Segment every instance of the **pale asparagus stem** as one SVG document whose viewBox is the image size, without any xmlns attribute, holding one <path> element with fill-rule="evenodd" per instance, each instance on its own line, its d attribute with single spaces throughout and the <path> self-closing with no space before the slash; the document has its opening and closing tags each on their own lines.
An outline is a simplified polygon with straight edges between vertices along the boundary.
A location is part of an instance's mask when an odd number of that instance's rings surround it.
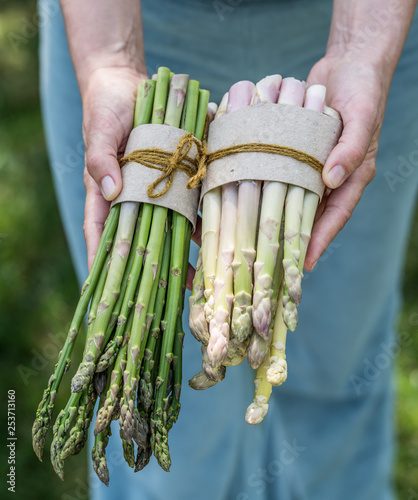
<svg viewBox="0 0 418 500">
<path fill-rule="evenodd" d="M 232 316 L 232 329 L 235 336 L 242 342 L 250 336 L 252 329 L 252 309 L 251 305 L 252 301 L 253 265 L 256 254 L 255 248 L 256 230 L 261 183 L 254 181 L 244 181 L 239 185 L 238 194 L 237 225 L 234 260 L 232 267 L 234 274 L 234 300 Z"/>
<path fill-rule="evenodd" d="M 219 366 L 223 361 L 227 353 L 229 336 L 231 309 L 234 296 L 233 293 L 233 271 L 231 265 L 234 258 L 237 214 L 238 192 L 233 183 L 222 186 L 222 197 L 221 224 L 219 244 L 216 272 L 216 278 L 214 284 L 214 313 L 209 325 L 210 331 L 210 336 L 207 351 L 208 357 L 213 367 Z"/>
<path fill-rule="evenodd" d="M 216 270 L 216 263 L 219 240 L 219 236 L 221 213 L 221 188 L 217 188 L 206 193 L 203 199 L 202 214 L 202 247 L 203 273 L 205 290 L 204 293 L 206 301 L 205 308 L 206 319 L 208 324 L 213 315 L 214 299 L 213 295 Z"/>
<path fill-rule="evenodd" d="M 269 359 L 267 358 L 261 366 L 257 369 L 254 381 L 255 387 L 255 393 L 253 402 L 248 407 L 245 417 L 247 423 L 251 425 L 259 424 L 264 418 L 268 411 L 268 403 L 272 390 L 272 386 L 267 379 L 267 371 L 269 368 Z"/>
<path fill-rule="evenodd" d="M 323 113 L 329 116 L 331 116 L 340 120 L 341 120 L 341 116 L 339 113 L 339 112 L 332 108 L 325 105 L 323 111 Z"/>
<path fill-rule="evenodd" d="M 229 94 L 228 92 L 224 94 L 217 110 L 216 110 L 214 118 L 217 119 L 226 114 L 228 106 Z"/>
<path fill-rule="evenodd" d="M 318 206 L 319 198 L 317 194 L 306 190 L 303 202 L 303 212 L 301 225 L 300 240 L 300 252 L 299 263 L 298 267 L 301 277 L 303 277 L 303 271 L 305 260 L 306 255 L 311 235 L 314 220 L 316 212 Z"/>
<path fill-rule="evenodd" d="M 299 246 L 300 238 L 300 226 L 301 222 L 303 205 L 304 189 L 296 186 L 289 186 L 287 193 L 285 205 L 284 257 L 283 261 L 284 275 L 284 302 L 283 317 L 290 330 L 295 330 L 297 323 L 297 308 L 301 299 L 301 278 L 298 268 L 300 252 Z M 305 84 L 293 78 L 284 78 L 278 100 L 279 104 L 284 104 L 302 107 L 305 95 Z"/>
<path fill-rule="evenodd" d="M 207 345 L 209 338 L 209 333 L 208 322 L 206 321 L 205 308 L 206 299 L 204 293 L 205 290 L 203 272 L 202 249 L 200 249 L 196 266 L 196 270 L 193 282 L 192 294 L 189 299 L 189 324 L 190 330 L 197 340 Z M 204 129 L 203 119 L 200 119 L 199 109 L 208 99 L 207 91 L 199 90 L 199 97 L 198 118 L 196 124 L 196 128 L 195 135 L 202 137 Z M 214 118 L 218 108 L 215 103 L 208 103 L 207 108 L 207 119 L 211 122 Z"/>
<path fill-rule="evenodd" d="M 202 244 L 201 249 L 202 253 L 203 271 L 204 285 L 205 287 L 204 294 L 205 299 L 204 310 L 208 325 L 213 314 L 214 301 L 213 294 L 214 283 L 216 268 L 216 263 L 219 240 L 219 233 L 221 213 L 221 188 L 216 188 L 205 194 L 202 204 Z M 228 92 L 223 97 L 215 115 L 215 120 L 227 112 L 228 96 Z"/>
<path fill-rule="evenodd" d="M 202 367 L 208 378 L 217 382 L 222 381 L 225 375 L 225 368 L 222 364 L 214 367 L 210 361 L 208 356 L 207 347 L 203 345 L 201 346 L 202 358 Z"/>
<path fill-rule="evenodd" d="M 189 307 L 190 311 L 189 318 L 189 324 L 190 330 L 194 337 L 200 342 L 207 345 L 209 338 L 208 324 L 206 320 L 204 309 L 205 302 L 204 293 L 203 271 L 202 260 L 202 251 L 200 249 L 196 266 L 196 271 L 193 283 L 192 293 L 189 299 Z"/>
<path fill-rule="evenodd" d="M 287 367 L 285 350 L 287 331 L 286 325 L 283 320 L 282 310 L 284 306 L 283 303 L 283 290 L 284 284 L 280 287 L 280 291 L 278 301 L 278 309 L 275 316 L 273 331 L 273 337 L 270 352 L 270 359 L 269 357 L 270 366 L 267 372 L 267 381 L 271 384 L 277 386 L 282 384 L 287 379 Z"/>
<path fill-rule="evenodd" d="M 105 286 L 98 308 L 97 316 L 94 323 L 92 335 L 93 339 L 89 346 L 77 371 L 72 380 L 71 387 L 72 392 L 81 392 L 86 389 L 90 382 L 94 373 L 96 361 L 102 350 L 108 323 L 112 313 L 113 307 L 119 295 L 121 283 L 130 250 L 139 208 L 139 204 L 132 202 L 123 202 L 120 211 L 119 223 L 116 235 L 115 242 Z"/>
<path fill-rule="evenodd" d="M 316 194 L 306 190 L 305 193 L 303 205 L 303 212 L 301 225 L 300 242 L 300 247 L 299 270 L 301 276 L 303 277 L 303 269 L 306 255 L 311 235 L 315 215 L 319 201 L 319 196 Z M 339 114 L 334 110 L 330 108 L 325 109 L 326 88 L 322 85 L 312 85 L 307 88 L 304 107 L 321 113 L 324 112 L 339 119 Z"/>
<path fill-rule="evenodd" d="M 258 210 L 254 207 L 258 207 L 261 187 L 261 183 L 256 181 L 242 181 L 238 187 L 237 220 L 236 226 L 234 259 L 232 266 L 234 277 L 234 296 L 231 327 L 234 335 L 241 341 L 247 339 L 251 333 L 252 325 L 251 315 L 252 289 L 252 269 L 255 256 L 256 229 Z M 230 113 L 243 108 L 250 104 L 255 85 L 248 81 L 242 81 L 233 85 L 229 91 L 227 112 Z"/>
<path fill-rule="evenodd" d="M 282 79 L 281 75 L 271 75 L 265 77 L 257 83 L 253 91 L 252 99 L 251 100 L 251 104 L 266 103 L 264 102 L 276 103 L 278 99 Z"/>
<path fill-rule="evenodd" d="M 253 359 L 258 358 L 256 350 L 258 344 L 265 352 L 269 339 L 269 334 L 272 317 L 271 308 L 271 299 L 273 292 L 273 277 L 277 256 L 280 226 L 287 185 L 279 182 L 264 182 L 263 186 L 256 259 L 254 267 L 253 322 L 255 329 L 263 338 L 264 342 L 258 341 L 254 334 L 248 352 L 253 354 L 252 358 L 249 358 L 250 366 Z M 262 102 L 277 102 L 282 79 L 280 75 L 271 75 L 257 83 L 253 97 L 253 103 Z"/>
<path fill-rule="evenodd" d="M 283 251 L 283 240 L 281 239 L 278 243 L 279 248 L 277 253 L 272 282 L 271 309 L 271 320 L 267 339 L 265 339 L 259 335 L 257 331 L 253 331 L 248 347 L 247 356 L 248 362 L 252 369 L 258 369 L 269 356 L 271 342 L 273 337 L 273 333 L 274 321 L 278 303 L 279 289 L 282 281 L 283 267 L 282 269 Z M 283 224 L 282 222 L 279 226 L 280 228 Z"/>
<path fill-rule="evenodd" d="M 301 299 L 301 277 L 299 272 L 300 242 L 300 233 L 303 205 L 304 189 L 297 186 L 290 185 L 287 192 L 285 208 L 284 256 L 283 263 L 285 288 L 284 295 L 289 297 L 288 304 L 294 303 L 297 308 Z M 293 332 L 297 323 L 297 312 L 295 316 L 290 316 L 287 321 L 285 316 L 286 323 Z"/>
</svg>

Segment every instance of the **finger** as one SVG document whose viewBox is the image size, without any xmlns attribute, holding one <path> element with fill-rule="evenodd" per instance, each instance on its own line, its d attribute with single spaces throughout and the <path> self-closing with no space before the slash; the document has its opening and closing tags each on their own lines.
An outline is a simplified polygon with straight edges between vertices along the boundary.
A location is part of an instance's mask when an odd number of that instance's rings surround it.
<svg viewBox="0 0 418 500">
<path fill-rule="evenodd" d="M 118 161 L 118 152 L 121 140 L 117 131 L 121 128 L 118 122 L 109 110 L 103 109 L 98 113 L 92 113 L 84 127 L 84 135 L 86 147 L 86 166 L 88 171 L 99 187 L 103 197 L 107 200 L 113 200 L 120 192 L 122 187 L 122 183 L 120 167 Z"/>
<path fill-rule="evenodd" d="M 314 225 L 311 239 L 309 244 L 304 267 L 307 271 L 311 271 L 315 266 L 318 260 L 331 242 L 348 221 L 366 186 L 374 176 L 370 173 L 373 167 L 365 164 L 352 174 L 342 186 L 336 190 L 331 192 L 326 200 L 323 212 Z"/>
<path fill-rule="evenodd" d="M 186 288 L 191 291 L 192 289 L 195 270 L 191 264 L 190 263 L 188 264 L 187 277 Z"/>
<path fill-rule="evenodd" d="M 90 272 L 103 230 L 104 223 L 109 212 L 110 203 L 104 200 L 97 185 L 85 168 L 84 179 L 86 190 L 85 216 L 83 228 L 87 248 L 88 260 L 88 269 Z"/>
<path fill-rule="evenodd" d="M 372 139 L 376 132 L 377 126 L 376 112 L 371 104 L 357 104 L 350 108 L 350 118 L 345 120 L 343 115 L 344 126 L 342 135 L 337 145 L 332 151 L 325 164 L 322 175 L 324 183 L 330 188 L 335 189 L 339 187 L 363 162 L 369 149 Z"/>
<path fill-rule="evenodd" d="M 191 238 L 197 245 L 201 246 L 201 237 L 202 225 L 202 221 L 200 216 L 197 217 L 196 225 L 196 229 L 194 233 L 192 234 Z"/>
</svg>

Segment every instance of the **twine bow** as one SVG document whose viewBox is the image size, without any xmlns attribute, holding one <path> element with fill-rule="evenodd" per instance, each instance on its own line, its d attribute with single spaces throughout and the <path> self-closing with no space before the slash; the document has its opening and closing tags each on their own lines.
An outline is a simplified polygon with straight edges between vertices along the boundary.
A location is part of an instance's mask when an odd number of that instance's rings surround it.
<svg viewBox="0 0 418 500">
<path fill-rule="evenodd" d="M 180 139 L 174 152 L 162 150 L 158 148 L 142 149 L 136 150 L 122 158 L 119 163 L 121 167 L 130 162 L 135 162 L 152 169 L 159 170 L 163 174 L 148 186 L 147 192 L 148 198 L 157 198 L 167 193 L 173 183 L 174 177 L 176 171 L 181 171 L 187 174 L 191 179 L 186 186 L 190 189 L 196 185 L 189 185 L 198 172 L 204 162 L 204 158 L 202 158 L 202 147 L 201 142 L 196 139 L 192 133 L 186 133 Z M 197 154 L 195 158 L 188 156 L 193 144 L 197 149 Z M 156 188 L 166 180 L 164 188 L 160 191 L 156 192 Z"/>
</svg>

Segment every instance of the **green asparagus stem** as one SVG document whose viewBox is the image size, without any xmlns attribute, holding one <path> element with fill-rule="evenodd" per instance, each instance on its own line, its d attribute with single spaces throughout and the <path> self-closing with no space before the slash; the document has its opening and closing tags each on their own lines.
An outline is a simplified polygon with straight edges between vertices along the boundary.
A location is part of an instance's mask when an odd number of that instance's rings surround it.
<svg viewBox="0 0 418 500">
<path fill-rule="evenodd" d="M 205 126 L 206 118 L 209 113 L 209 109 L 208 109 L 210 93 L 206 90 L 200 89 L 199 92 L 198 106 L 197 110 L 196 121 L 194 129 L 194 133 L 195 137 L 201 140 L 203 136 Z"/>
<path fill-rule="evenodd" d="M 170 261 L 171 241 L 171 229 L 169 229 L 165 240 L 161 270 L 156 300 L 155 315 L 150 328 L 150 332 L 144 357 L 144 361 L 143 374 L 140 381 L 140 399 L 146 408 L 150 410 L 153 400 L 156 374 L 154 368 L 158 363 L 159 359 L 157 349 L 158 344 L 161 340 L 160 329 L 161 320 L 166 299 L 166 293 Z M 153 371 L 155 376 L 153 377 Z"/>
<path fill-rule="evenodd" d="M 155 206 L 149 241 L 147 247 L 147 254 L 135 309 L 136 309 L 128 351 L 127 363 L 124 378 L 123 403 L 121 407 L 120 423 L 122 436 L 128 441 L 139 434 L 139 415 L 135 408 L 135 399 L 141 365 L 147 341 L 146 334 L 146 318 L 152 286 L 156 278 L 159 258 L 163 248 L 164 232 L 167 216 L 167 208 Z M 179 127 L 188 80 L 188 75 L 174 75 L 171 80 L 164 122 L 167 125 Z M 157 93 L 159 87 L 157 78 Z"/>
<path fill-rule="evenodd" d="M 127 321 L 124 340 L 122 346 L 117 355 L 114 366 L 110 376 L 110 384 L 106 393 L 106 397 L 102 406 L 98 410 L 95 426 L 95 435 L 105 430 L 109 426 L 115 412 L 115 411 L 120 393 L 123 375 L 126 365 L 127 347 L 132 327 L 134 313 L 132 311 Z"/>
<path fill-rule="evenodd" d="M 183 256 L 182 277 L 182 293 L 179 299 L 179 313 L 177 317 L 176 328 L 176 332 L 174 342 L 173 354 L 174 354 L 171 366 L 173 375 L 173 386 L 171 400 L 171 405 L 167 413 L 168 415 L 168 422 L 167 426 L 169 430 L 176 421 L 177 421 L 181 406 L 180 402 L 180 398 L 182 379 L 182 355 L 184 336 L 185 336 L 182 325 L 182 313 L 184 306 L 184 300 L 186 288 L 187 276 L 189 261 L 189 255 L 191 231 L 191 225 L 189 222 L 186 226 L 185 237 L 185 251 Z"/>
<path fill-rule="evenodd" d="M 147 340 L 146 336 L 147 328 L 147 313 L 153 284 L 157 278 L 159 257 L 163 247 L 167 212 L 167 208 L 155 206 L 154 209 L 153 222 L 146 251 L 146 256 L 142 277 L 139 286 L 138 295 L 135 307 L 134 317 L 131 335 L 129 342 L 127 361 L 124 376 L 123 401 L 120 418 L 121 432 L 124 438 L 128 441 L 134 436 L 136 427 L 134 411 L 134 404 L 141 364 Z"/>
<path fill-rule="evenodd" d="M 131 247 L 132 240 L 139 207 L 137 203 L 130 202 L 126 202 L 121 205 L 119 223 L 114 247 L 105 286 L 98 308 L 97 316 L 94 323 L 92 335 L 93 339 L 85 353 L 82 361 L 77 371 L 72 380 L 71 387 L 72 392 L 83 392 L 88 386 L 94 373 L 97 359 L 104 347 L 105 335 L 112 311 L 120 292 L 121 283 Z"/>
<path fill-rule="evenodd" d="M 94 408 L 97 397 L 97 392 L 95 391 L 94 382 L 91 382 L 86 392 L 83 392 L 77 412 L 77 418 L 75 424 L 71 430 L 68 437 L 65 442 L 60 455 L 60 459 L 63 460 L 69 456 L 78 454 L 84 446 L 87 440 L 87 434 L 94 412 Z"/>
<path fill-rule="evenodd" d="M 101 482 L 103 482 L 107 487 L 109 484 L 109 471 L 107 466 L 106 455 L 106 449 L 111 433 L 110 424 L 106 429 L 95 436 L 94 445 L 92 451 L 92 458 L 93 468 Z"/>
<path fill-rule="evenodd" d="M 164 333 L 160 359 L 159 371 L 156 383 L 157 388 L 154 411 L 151 421 L 152 429 L 151 443 L 153 448 L 154 453 L 160 465 L 164 470 L 168 471 L 171 465 L 171 461 L 168 449 L 167 410 L 167 397 L 166 399 L 168 377 L 170 369 L 170 364 L 173 358 L 173 348 L 176 325 L 176 320 L 179 313 L 179 299 L 182 287 L 182 273 L 183 257 L 185 249 L 185 241 L 186 227 L 188 223 L 186 219 L 173 211 L 173 224 L 171 264 L 171 270 L 169 278 L 167 299 L 164 318 L 165 329 Z"/>
<path fill-rule="evenodd" d="M 152 80 L 147 80 L 147 81 L 139 83 L 138 88 L 135 110 L 134 117 L 134 127 L 144 124 L 150 123 L 153 106 L 154 98 L 155 94 L 156 82 Z"/>
<path fill-rule="evenodd" d="M 94 262 L 87 278 L 82 288 L 81 295 L 74 314 L 64 346 L 60 353 L 59 358 L 53 373 L 48 382 L 48 387 L 45 389 L 42 400 L 38 407 L 32 430 L 33 447 L 36 454 L 41 461 L 47 432 L 50 427 L 53 414 L 56 395 L 64 373 L 68 370 L 70 363 L 72 351 L 83 319 L 87 311 L 88 305 L 98 282 L 109 249 L 111 245 L 119 217 L 120 207 L 115 205 L 111 210 L 107 220 Z"/>
<path fill-rule="evenodd" d="M 170 69 L 163 67 L 158 68 L 157 78 L 156 85 L 154 102 L 153 104 L 152 119 L 151 123 L 156 124 L 163 124 L 164 122 L 165 113 L 169 86 L 170 82 Z"/>
<path fill-rule="evenodd" d="M 190 130 L 194 131 L 196 123 L 197 113 L 199 97 L 199 82 L 195 80 L 189 80 L 187 85 L 186 100 L 182 116 L 180 127 L 181 128 L 188 131 Z"/>
</svg>

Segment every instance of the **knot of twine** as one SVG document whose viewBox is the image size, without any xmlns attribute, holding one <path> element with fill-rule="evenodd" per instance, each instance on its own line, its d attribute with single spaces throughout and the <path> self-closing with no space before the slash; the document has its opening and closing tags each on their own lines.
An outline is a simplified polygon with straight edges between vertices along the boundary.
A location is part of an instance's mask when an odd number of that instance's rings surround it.
<svg viewBox="0 0 418 500">
<path fill-rule="evenodd" d="M 293 148 L 273 144 L 253 143 L 232 146 L 209 153 L 207 149 L 206 132 L 201 142 L 190 133 L 186 133 L 180 139 L 174 152 L 162 150 L 158 148 L 138 149 L 120 159 L 120 167 L 129 162 L 135 162 L 149 168 L 161 171 L 162 175 L 148 186 L 147 192 L 148 198 L 158 198 L 168 192 L 174 180 L 174 174 L 178 170 L 187 174 L 190 178 L 186 185 L 189 190 L 198 187 L 206 175 L 208 165 L 212 162 L 233 154 L 253 152 L 260 152 L 290 157 L 305 163 L 321 174 L 324 165 L 314 157 L 306 153 Z M 195 159 L 187 155 L 194 144 L 196 146 L 197 152 Z M 166 184 L 161 191 L 155 192 L 156 187 L 166 180 Z"/>
</svg>

